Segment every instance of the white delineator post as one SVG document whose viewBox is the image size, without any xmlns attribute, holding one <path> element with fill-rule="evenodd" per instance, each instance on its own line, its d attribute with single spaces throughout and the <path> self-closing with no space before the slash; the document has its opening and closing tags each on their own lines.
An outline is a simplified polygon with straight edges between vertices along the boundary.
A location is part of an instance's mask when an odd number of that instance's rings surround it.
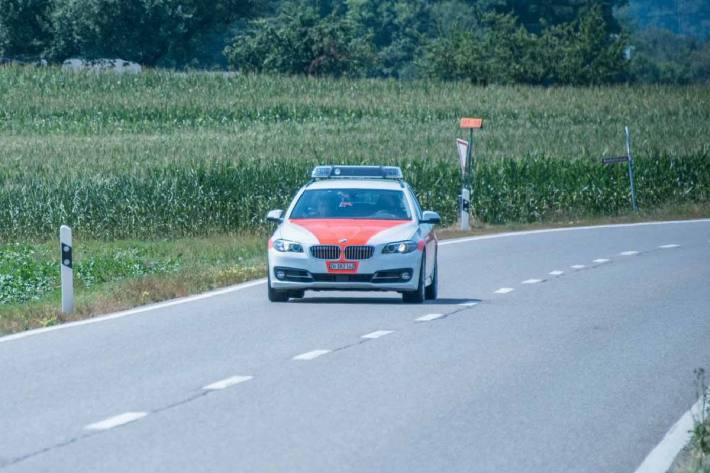
<svg viewBox="0 0 710 473">
<path fill-rule="evenodd" d="M 470 192 L 467 187 L 467 170 L 469 159 L 469 142 L 461 139 L 457 139 L 457 150 L 458 150 L 462 174 L 462 185 L 459 204 L 460 212 L 460 216 L 459 220 L 460 224 L 460 230 L 465 231 L 470 230 L 469 216 L 470 204 Z"/>
<path fill-rule="evenodd" d="M 60 245 L 61 269 L 62 313 L 67 314 L 72 313 L 74 309 L 73 271 L 72 242 L 72 233 L 70 227 L 63 225 L 60 228 Z"/>
</svg>

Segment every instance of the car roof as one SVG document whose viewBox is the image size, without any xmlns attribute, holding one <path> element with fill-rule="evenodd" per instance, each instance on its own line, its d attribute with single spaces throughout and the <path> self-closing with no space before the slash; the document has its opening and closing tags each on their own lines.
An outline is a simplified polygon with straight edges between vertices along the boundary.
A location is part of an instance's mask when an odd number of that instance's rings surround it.
<svg viewBox="0 0 710 473">
<path fill-rule="evenodd" d="M 324 179 L 315 181 L 307 185 L 305 188 L 309 190 L 314 189 L 372 189 L 395 190 L 403 190 L 404 186 L 400 181 L 387 179 Z"/>
</svg>

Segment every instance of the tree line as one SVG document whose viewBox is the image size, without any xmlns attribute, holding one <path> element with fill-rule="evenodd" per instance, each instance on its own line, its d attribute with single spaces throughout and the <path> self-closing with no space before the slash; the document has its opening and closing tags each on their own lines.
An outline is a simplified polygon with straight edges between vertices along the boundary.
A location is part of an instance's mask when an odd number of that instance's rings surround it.
<svg viewBox="0 0 710 473">
<path fill-rule="evenodd" d="M 628 0 L 213 0 L 0 0 L 0 56 L 19 58 L 45 58 L 56 63 L 70 57 L 96 58 L 119 57 L 149 66 L 179 68 L 229 68 L 237 71 L 357 77 L 429 78 L 472 81 L 480 84 L 501 83 L 592 85 L 626 82 L 686 83 L 710 80 L 710 40 L 684 38 L 666 29 L 638 29 L 628 17 Z"/>
</svg>

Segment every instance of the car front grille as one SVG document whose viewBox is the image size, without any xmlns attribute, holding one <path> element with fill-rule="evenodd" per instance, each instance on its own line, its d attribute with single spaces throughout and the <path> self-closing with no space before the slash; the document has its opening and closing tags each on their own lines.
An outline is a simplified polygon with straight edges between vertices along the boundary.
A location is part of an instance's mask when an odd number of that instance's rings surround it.
<svg viewBox="0 0 710 473">
<path fill-rule="evenodd" d="M 315 258 L 319 259 L 336 260 L 340 258 L 340 248 L 336 245 L 315 245 L 310 248 L 311 255 Z"/>
<path fill-rule="evenodd" d="M 361 260 L 368 259 L 373 256 L 374 252 L 374 246 L 349 246 L 345 248 L 345 258 L 349 260 Z"/>
</svg>

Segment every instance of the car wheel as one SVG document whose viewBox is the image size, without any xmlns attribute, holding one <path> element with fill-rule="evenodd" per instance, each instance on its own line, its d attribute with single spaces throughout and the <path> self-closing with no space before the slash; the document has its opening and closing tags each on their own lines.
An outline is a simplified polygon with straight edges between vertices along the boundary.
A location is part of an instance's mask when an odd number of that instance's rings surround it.
<svg viewBox="0 0 710 473">
<path fill-rule="evenodd" d="M 287 302 L 289 298 L 289 293 L 286 291 L 282 291 L 272 288 L 270 274 L 269 274 L 267 278 L 268 296 L 269 301 L 274 302 Z"/>
<path fill-rule="evenodd" d="M 425 298 L 428 300 L 436 300 L 438 296 L 438 262 L 439 261 L 435 260 L 434 268 L 432 277 L 432 281 L 430 285 L 426 287 L 425 292 Z"/>
<path fill-rule="evenodd" d="M 422 261 L 420 267 L 420 273 L 418 286 L 415 291 L 407 292 L 402 293 L 403 302 L 408 303 L 414 303 L 416 304 L 424 302 L 425 298 L 425 284 L 426 286 L 425 268 L 426 256 L 423 252 L 422 257 Z"/>
<path fill-rule="evenodd" d="M 305 293 L 305 290 L 293 290 L 289 292 L 289 296 L 292 298 L 296 299 L 300 299 L 304 297 Z"/>
</svg>

